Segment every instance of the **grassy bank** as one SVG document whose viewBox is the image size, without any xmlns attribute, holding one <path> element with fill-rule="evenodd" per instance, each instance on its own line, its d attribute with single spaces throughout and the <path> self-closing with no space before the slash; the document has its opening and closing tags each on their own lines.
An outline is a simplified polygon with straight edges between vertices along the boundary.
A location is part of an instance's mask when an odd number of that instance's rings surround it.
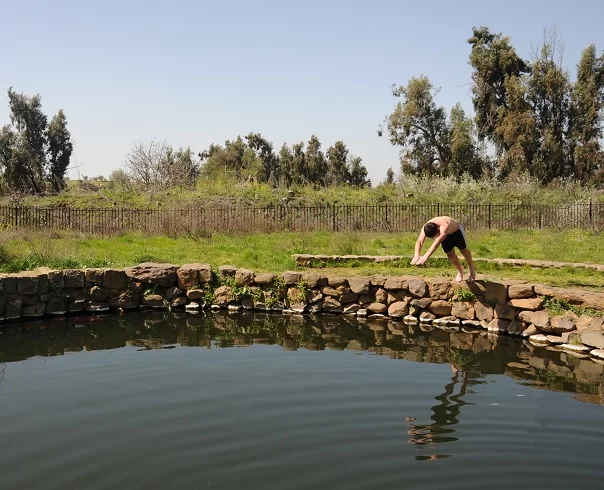
<svg viewBox="0 0 604 490">
<path fill-rule="evenodd" d="M 573 181 L 566 181 L 542 187 L 536 179 L 526 176 L 516 176 L 505 182 L 487 178 L 480 180 L 464 179 L 458 181 L 451 177 L 434 177 L 426 178 L 407 176 L 392 185 L 379 185 L 372 188 L 358 188 L 344 185 L 317 189 L 311 185 L 275 188 L 265 184 L 245 183 L 228 180 L 199 180 L 193 189 L 172 188 L 168 189 L 143 189 L 131 183 L 71 181 L 65 192 L 52 196 L 29 196 L 20 201 L 27 205 L 52 206 L 68 206 L 80 208 L 117 207 L 158 208 L 194 206 L 198 204 L 213 204 L 242 203 L 263 206 L 277 205 L 286 201 L 297 205 L 312 206 L 327 204 L 374 205 L 387 203 L 396 204 L 407 204 L 443 202 L 459 204 L 471 203 L 512 204 L 537 204 L 552 205 L 581 202 L 604 202 L 604 190 L 582 185 Z M 14 197 L 6 196 L 0 199 L 1 204 L 14 204 Z"/>
<path fill-rule="evenodd" d="M 0 271 L 11 272 L 45 266 L 57 268 L 86 267 L 123 267 L 147 261 L 178 263 L 205 262 L 216 266 L 230 264 L 259 271 L 282 271 L 296 268 L 291 256 L 296 253 L 329 254 L 412 255 L 416 234 L 329 233 L 325 232 L 234 235 L 217 234 L 194 237 L 145 236 L 128 234 L 113 238 L 90 237 L 65 233 L 32 233 L 4 232 L 0 237 Z M 601 247 L 602 237 L 588 232 L 570 231 L 550 232 L 492 232 L 470 234 L 469 242 L 475 256 L 485 258 L 514 258 L 577 262 L 604 263 L 604 247 Z M 504 278 L 517 278 L 557 285 L 577 285 L 591 287 L 604 287 L 604 274 L 594 271 L 569 268 L 544 270 L 488 264 L 479 264 L 478 272 L 489 277 Z M 345 273 L 366 274 L 382 273 L 413 274 L 429 276 L 446 275 L 453 277 L 452 270 L 440 248 L 426 266 L 419 268 L 409 266 L 407 260 L 395 265 L 365 265 L 347 269 Z"/>
</svg>

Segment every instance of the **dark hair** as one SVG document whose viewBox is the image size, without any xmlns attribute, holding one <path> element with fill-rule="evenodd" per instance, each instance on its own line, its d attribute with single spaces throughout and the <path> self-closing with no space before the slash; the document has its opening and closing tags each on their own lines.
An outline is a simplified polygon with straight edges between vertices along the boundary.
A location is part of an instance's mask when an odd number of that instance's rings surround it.
<svg viewBox="0 0 604 490">
<path fill-rule="evenodd" d="M 427 222 L 424 227 L 424 231 L 425 235 L 429 238 L 433 238 L 437 235 L 438 228 L 437 224 L 432 222 Z"/>
</svg>

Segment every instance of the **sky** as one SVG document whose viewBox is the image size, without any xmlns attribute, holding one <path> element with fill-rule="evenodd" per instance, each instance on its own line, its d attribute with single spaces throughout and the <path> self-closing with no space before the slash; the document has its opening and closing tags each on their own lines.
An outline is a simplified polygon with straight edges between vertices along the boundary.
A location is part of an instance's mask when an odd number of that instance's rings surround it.
<svg viewBox="0 0 604 490">
<path fill-rule="evenodd" d="M 136 141 L 165 140 L 174 147 L 189 147 L 197 153 L 211 145 L 257 131 L 279 148 L 318 135 L 324 151 L 341 139 L 353 155 L 361 157 L 374 185 L 384 180 L 389 167 L 399 172 L 398 150 L 376 130 L 398 101 L 391 93 L 392 84 L 405 85 L 412 76 L 426 75 L 439 90 L 435 102 L 449 109 L 459 101 L 468 114 L 472 113 L 468 40 L 475 25 L 508 35 L 520 56 L 528 59 L 546 29 L 557 28 L 565 45 L 565 62 L 573 78 L 582 49 L 595 42 L 599 55 L 604 48 L 604 3 L 600 0 L 557 1 L 525 0 L 355 1 L 330 0 L 297 2 L 260 0 L 252 1 L 206 0 L 190 1 L 61 1 L 0 0 L 0 43 L 4 47 L 0 62 L 0 91 L 6 95 L 0 107 L 0 126 L 9 123 L 7 88 L 29 95 L 41 94 L 43 111 L 50 117 L 63 108 L 75 146 L 69 177 L 104 175 L 124 167 L 125 156 Z"/>
</svg>

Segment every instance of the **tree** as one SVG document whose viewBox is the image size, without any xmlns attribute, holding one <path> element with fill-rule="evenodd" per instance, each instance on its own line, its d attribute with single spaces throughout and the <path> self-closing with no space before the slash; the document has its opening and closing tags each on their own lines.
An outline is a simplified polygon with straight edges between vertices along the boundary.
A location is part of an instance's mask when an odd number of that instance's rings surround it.
<svg viewBox="0 0 604 490">
<path fill-rule="evenodd" d="M 130 176 L 122 169 L 118 169 L 111 172 L 108 179 L 110 182 L 114 183 L 119 186 L 126 187 L 130 182 Z"/>
<path fill-rule="evenodd" d="M 470 64 L 473 68 L 472 77 L 472 98 L 478 135 L 480 139 L 487 139 L 493 143 L 499 157 L 501 174 L 505 175 L 513 170 L 530 170 L 537 137 L 532 107 L 527 101 L 527 93 L 526 78 L 522 76 L 530 71 L 529 65 L 517 55 L 508 38 L 498 34 L 492 34 L 487 27 L 473 28 L 473 35 L 467 42 L 471 45 Z"/>
<path fill-rule="evenodd" d="M 65 175 L 69 166 L 71 155 L 73 151 L 73 146 L 70 133 L 67 129 L 67 124 L 66 117 L 61 109 L 53 118 L 48 126 L 46 133 L 48 144 L 48 177 L 51 187 L 54 192 L 59 192 L 65 188 Z"/>
<path fill-rule="evenodd" d="M 364 165 L 362 165 L 362 159 L 359 157 L 353 157 L 351 156 L 349 161 L 348 178 L 348 183 L 353 186 L 362 187 L 371 187 L 371 181 L 367 178 L 368 172 Z"/>
<path fill-rule="evenodd" d="M 154 140 L 146 142 L 140 141 L 134 144 L 127 156 L 125 165 L 131 179 L 135 182 L 139 183 L 148 188 L 157 187 L 186 186 L 194 184 L 199 168 L 199 164 L 193 160 L 193 153 L 189 148 L 175 150 L 164 141 Z"/>
<path fill-rule="evenodd" d="M 571 96 L 571 111 L 569 127 L 569 150 L 572 168 L 575 174 L 581 181 L 585 182 L 592 178 L 596 172 L 604 170 L 604 155 L 601 149 L 600 141 L 602 137 L 602 119 L 604 112 L 604 54 L 597 57 L 595 44 L 591 44 L 583 52 L 577 68 L 577 79 L 572 87 Z"/>
<path fill-rule="evenodd" d="M 261 166 L 260 164 L 255 168 L 257 162 L 257 158 L 255 153 L 239 135 L 234 141 L 227 140 L 224 146 L 211 144 L 209 149 L 199 154 L 202 160 L 201 175 L 205 178 L 211 179 L 222 178 L 231 179 L 235 181 L 247 180 L 250 176 L 250 172 L 259 171 Z"/>
<path fill-rule="evenodd" d="M 426 76 L 412 77 L 406 86 L 393 87 L 392 92 L 395 97 L 403 99 L 396 106 L 393 112 L 386 119 L 386 126 L 391 144 L 401 147 L 401 159 L 403 172 L 424 173 L 431 175 L 439 173 L 446 173 L 450 163 L 451 158 L 448 141 L 449 134 L 444 107 L 437 107 L 434 101 L 435 89 Z M 382 135 L 382 128 L 377 133 Z"/>
<path fill-rule="evenodd" d="M 249 133 L 246 138 L 248 145 L 255 153 L 261 164 L 261 169 L 258 175 L 258 179 L 262 182 L 276 182 L 279 178 L 279 162 L 273 151 L 273 145 L 258 133 Z"/>
<path fill-rule="evenodd" d="M 551 181 L 555 178 L 570 175 L 571 171 L 567 158 L 566 137 L 568 130 L 570 114 L 570 83 L 568 73 L 562 67 L 562 55 L 563 49 L 556 29 L 544 33 L 542 46 L 534 56 L 534 60 L 530 67 L 530 76 L 528 80 L 528 101 L 534 111 L 535 129 L 538 134 L 537 145 L 529 173 L 539 178 L 545 183 Z"/>
<path fill-rule="evenodd" d="M 345 183 L 349 180 L 348 157 L 349 151 L 346 146 L 342 141 L 337 141 L 334 145 L 328 149 L 326 154 L 327 158 L 327 175 L 325 180 L 328 185 L 337 185 Z"/>
<path fill-rule="evenodd" d="M 392 168 L 393 167 L 391 167 L 387 169 L 385 182 L 383 182 L 387 185 L 391 185 L 394 184 L 394 172 Z"/>
<path fill-rule="evenodd" d="M 316 135 L 312 135 L 308 143 L 305 156 L 303 171 L 304 176 L 307 181 L 311 183 L 324 183 L 327 177 L 326 174 L 325 156 L 321 150 L 321 143 Z"/>
<path fill-rule="evenodd" d="M 11 141 L 10 157 L 2 162 L 4 169 L 5 178 L 10 187 L 16 190 L 27 192 L 41 193 L 44 188 L 46 157 L 45 149 L 46 145 L 46 135 L 47 119 L 41 109 L 41 99 L 39 94 L 31 97 L 17 93 L 10 87 L 8 92 L 11 123 L 14 129 L 6 127 L 4 145 Z"/>
<path fill-rule="evenodd" d="M 482 175 L 486 165 L 484 157 L 479 153 L 474 136 L 474 125 L 472 120 L 466 117 L 463 109 L 459 103 L 452 108 L 450 116 L 450 134 L 449 139 L 451 156 L 450 173 L 456 177 L 460 177 L 464 174 L 468 174 L 474 178 L 478 178 Z"/>
<path fill-rule="evenodd" d="M 69 164 L 73 146 L 64 113 L 61 109 L 48 125 L 47 116 L 42 112 L 40 95 L 28 96 L 15 92 L 11 87 L 8 91 L 11 124 L 3 127 L 0 133 L 0 169 L 4 181 L 10 189 L 22 192 L 39 194 L 47 190 L 58 192 L 65 187 L 64 179 Z"/>
</svg>

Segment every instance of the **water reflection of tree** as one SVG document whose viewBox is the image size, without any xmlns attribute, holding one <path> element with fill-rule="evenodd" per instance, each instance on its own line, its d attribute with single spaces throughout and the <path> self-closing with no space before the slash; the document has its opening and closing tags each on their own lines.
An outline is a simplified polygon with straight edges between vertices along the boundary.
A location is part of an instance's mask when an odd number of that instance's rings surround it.
<svg viewBox="0 0 604 490">
<path fill-rule="evenodd" d="M 461 408 L 468 403 L 463 398 L 473 391 L 469 388 L 473 385 L 486 383 L 479 369 L 480 365 L 474 354 L 470 352 L 451 349 L 448 357 L 452 372 L 450 382 L 445 385 L 444 392 L 434 397 L 439 403 L 432 407 L 431 424 L 417 424 L 412 422 L 417 419 L 413 417 L 404 417 L 409 427 L 406 433 L 410 436 L 408 442 L 419 449 L 427 449 L 435 450 L 438 444 L 455 442 L 459 439 L 454 435 L 457 431 L 453 426 L 458 425 Z M 450 454 L 440 454 L 432 451 L 429 455 L 417 455 L 415 460 L 433 460 L 447 458 L 451 456 Z"/>
</svg>

